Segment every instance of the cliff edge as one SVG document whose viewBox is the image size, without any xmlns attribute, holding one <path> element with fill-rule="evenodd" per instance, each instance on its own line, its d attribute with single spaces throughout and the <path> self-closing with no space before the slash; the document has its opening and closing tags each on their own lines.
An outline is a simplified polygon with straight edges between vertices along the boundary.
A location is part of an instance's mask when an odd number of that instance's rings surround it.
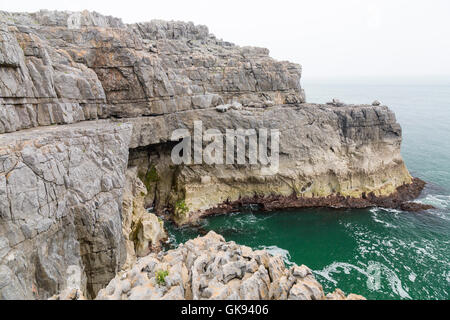
<svg viewBox="0 0 450 320">
<path fill-rule="evenodd" d="M 126 25 L 119 19 L 92 12 L 65 12 L 42 11 L 35 13 L 0 13 L 0 299 L 45 299 L 69 287 L 68 278 L 79 274 L 79 288 L 91 299 L 125 266 L 133 265 L 135 259 L 159 249 L 159 242 L 166 237 L 160 221 L 154 214 L 147 216 L 145 207 L 180 224 L 187 224 L 204 215 L 235 211 L 244 205 L 255 204 L 262 210 L 318 206 L 341 207 L 359 207 L 382 206 L 400 208 L 420 193 L 424 183 L 411 177 L 400 155 L 401 127 L 387 106 L 330 104 L 320 105 L 307 103 L 300 84 L 301 68 L 298 64 L 273 60 L 265 48 L 240 47 L 216 38 L 206 27 L 182 22 L 155 21 Z M 230 164 L 187 163 L 173 164 L 172 149 L 187 136 L 195 136 L 198 122 L 204 131 L 245 130 L 244 142 L 263 136 L 257 128 L 278 131 L 280 144 L 269 144 L 267 153 L 279 155 L 276 170 L 254 161 L 249 153 L 244 154 L 243 161 Z M 185 136 L 173 139 L 173 132 L 185 128 Z M 206 147 L 208 140 L 201 138 L 199 146 Z"/>
</svg>

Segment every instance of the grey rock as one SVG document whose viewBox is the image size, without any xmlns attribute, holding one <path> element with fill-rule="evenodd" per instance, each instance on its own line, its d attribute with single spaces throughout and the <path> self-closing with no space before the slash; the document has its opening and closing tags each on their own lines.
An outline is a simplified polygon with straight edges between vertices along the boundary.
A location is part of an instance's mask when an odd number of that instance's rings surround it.
<svg viewBox="0 0 450 320">
<path fill-rule="evenodd" d="M 332 101 L 327 103 L 328 105 L 332 105 L 337 107 L 341 107 L 345 106 L 345 103 L 344 103 L 338 99 L 334 98 L 333 100 L 332 98 Z"/>
<path fill-rule="evenodd" d="M 303 265 L 301 266 L 293 266 L 290 271 L 293 276 L 295 277 L 304 278 L 308 276 L 308 275 L 312 275 L 312 271 L 307 267 Z"/>
<path fill-rule="evenodd" d="M 99 293 L 96 299 L 103 300 L 179 299 L 212 300 L 216 299 L 225 300 L 229 299 L 256 300 L 283 299 L 322 300 L 336 298 L 334 293 L 326 297 L 320 284 L 310 274 L 304 279 L 288 278 L 284 276 L 274 279 L 270 274 L 274 274 L 274 264 L 281 274 L 287 274 L 288 270 L 282 265 L 277 265 L 282 260 L 280 256 L 271 256 L 265 251 L 254 251 L 231 242 L 226 243 L 223 237 L 211 231 L 204 237 L 191 240 L 178 248 L 162 254 L 151 254 L 138 260 L 132 268 L 117 276 L 103 289 Z M 148 270 L 169 270 L 164 286 L 157 285 L 155 278 L 155 273 Z M 247 254 L 256 259 L 251 260 L 257 264 L 256 269 L 250 272 L 246 271 Z M 190 255 L 195 257 L 193 263 L 188 263 L 186 258 L 180 261 L 172 258 L 179 255 L 183 256 Z M 223 267 L 216 265 L 217 269 L 212 266 L 222 260 Z M 350 298 L 365 299 L 361 296 L 349 295 Z M 262 263 L 267 262 L 269 268 Z"/>
<path fill-rule="evenodd" d="M 216 107 L 216 110 L 219 112 L 223 113 L 227 112 L 230 107 L 230 105 L 220 105 Z"/>
<path fill-rule="evenodd" d="M 183 217 L 172 216 L 181 224 L 221 205 L 228 199 L 232 201 L 256 194 L 285 196 L 295 194 L 310 198 L 334 196 L 338 193 L 354 197 L 362 197 L 362 190 L 379 194 L 392 193 L 397 187 L 412 181 L 400 155 L 401 129 L 392 112 L 385 106 L 347 105 L 335 100 L 329 105 L 306 104 L 304 92 L 300 85 L 301 65 L 273 60 L 265 48 L 242 47 L 217 39 L 206 27 L 177 21 L 155 21 L 128 25 L 118 19 L 93 12 L 61 12 L 44 10 L 34 13 L 0 13 L 0 298 L 48 298 L 61 291 L 60 298 L 80 296 L 67 286 L 68 268 L 74 265 L 80 269 L 80 289 L 90 299 L 114 277 L 121 268 L 132 266 L 136 255 L 144 255 L 158 247 L 163 231 L 155 215 L 144 216 L 143 206 L 151 206 L 159 213 L 175 206 L 182 195 L 188 209 Z M 151 290 L 141 285 L 154 277 L 155 269 L 142 275 L 142 270 L 134 269 L 135 288 L 128 282 L 108 293 L 107 297 L 164 298 L 245 298 L 277 296 L 288 298 L 292 281 L 310 278 L 303 270 L 290 273 L 281 266 L 279 259 L 222 241 L 220 236 L 212 235 L 203 241 L 186 243 L 174 256 L 162 254 L 151 259 L 171 258 L 181 264 L 176 277 L 169 276 L 170 288 L 160 287 Z M 170 162 L 171 136 L 174 129 L 187 128 L 192 132 L 193 122 L 202 120 L 206 127 L 222 130 L 264 128 L 281 130 L 279 174 L 273 174 L 261 166 L 186 166 L 174 169 Z M 126 178 L 127 167 L 136 169 L 131 189 Z M 215 245 L 216 257 L 202 252 Z M 306 289 L 298 287 L 290 296 L 297 297 Z M 137 230 L 130 227 L 133 222 L 142 223 L 143 228 Z M 209 277 L 215 274 L 219 275 L 213 282 Z M 134 239 L 140 246 L 133 248 Z M 309 297 L 318 297 L 314 291 Z"/>
<path fill-rule="evenodd" d="M 127 162 L 128 146 L 131 134 L 131 125 L 115 124 L 104 120 L 96 124 L 86 123 L 51 128 L 22 131 L 0 136 L 0 169 L 3 178 L 7 173 L 7 183 L 0 192 L 0 201 L 8 203 L 4 208 L 9 208 L 1 214 L 0 234 L 6 241 L 1 241 L 1 272 L 0 298 L 48 298 L 67 286 L 71 268 L 75 267 L 78 273 L 74 275 L 82 291 L 91 297 L 115 275 L 124 261 L 124 246 L 121 225 L 121 206 L 122 188 L 113 188 L 111 181 L 117 180 L 123 187 Z M 101 166 L 101 159 L 109 159 L 115 166 L 109 169 Z"/>
<path fill-rule="evenodd" d="M 0 105 L 10 102 L 10 98 L 19 98 L 13 103 L 21 106 L 24 102 L 37 105 L 38 110 L 43 111 L 42 104 L 57 106 L 61 110 L 52 116 L 41 112 L 37 125 L 61 124 L 105 117 L 103 110 L 90 108 L 93 104 L 107 106 L 106 116 L 135 117 L 144 115 L 167 114 L 187 110 L 213 108 L 219 105 L 252 101 L 264 105 L 303 102 L 300 84 L 301 66 L 292 63 L 274 61 L 265 48 L 241 47 L 218 40 L 205 27 L 183 22 L 154 20 L 150 22 L 127 25 L 115 18 L 102 16 L 94 12 L 71 12 L 41 11 L 32 14 L 0 12 L 1 31 L 0 64 L 0 79 L 3 84 L 0 88 Z M 68 102 L 78 106 L 84 117 L 72 117 Z M 19 130 L 27 125 L 19 123 L 12 130 Z"/>
</svg>

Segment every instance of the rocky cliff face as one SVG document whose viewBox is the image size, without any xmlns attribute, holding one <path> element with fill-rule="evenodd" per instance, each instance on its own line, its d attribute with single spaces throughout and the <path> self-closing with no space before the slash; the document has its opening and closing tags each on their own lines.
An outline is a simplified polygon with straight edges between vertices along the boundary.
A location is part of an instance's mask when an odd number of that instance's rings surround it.
<svg viewBox="0 0 450 320">
<path fill-rule="evenodd" d="M 326 206 L 333 207 L 367 207 L 377 204 L 396 207 L 403 201 L 412 198 L 410 191 L 399 194 L 397 189 L 404 184 L 409 185 L 412 180 L 400 155 L 401 131 L 393 113 L 385 106 L 340 106 L 305 104 L 285 105 L 266 108 L 247 108 L 220 113 L 215 110 L 196 110 L 158 117 L 142 118 L 129 120 L 133 125 L 132 147 L 140 147 L 155 144 L 158 148 L 146 149 L 138 148 L 131 151 L 130 162 L 142 169 L 141 175 L 153 173 L 154 179 L 147 179 L 147 185 L 151 192 L 147 199 L 148 206 L 155 205 L 161 211 L 172 206 L 178 201 L 183 200 L 189 210 L 180 216 L 175 209 L 174 219 L 179 223 L 184 223 L 205 214 L 221 213 L 236 210 L 243 204 L 259 204 L 263 210 L 290 207 Z M 207 165 L 169 166 L 171 147 L 164 149 L 161 145 L 170 144 L 170 133 L 180 127 L 192 129 L 197 119 L 203 119 L 204 130 L 214 128 L 224 132 L 228 128 L 257 128 L 280 129 L 279 171 L 275 175 L 262 165 Z"/>
<path fill-rule="evenodd" d="M 157 21 L 127 25 L 118 19 L 88 12 L 77 13 L 40 11 L 32 14 L 0 12 L 0 298 L 46 298 L 68 287 L 67 276 L 74 270 L 80 270 L 79 288 L 91 298 L 109 282 L 120 268 L 157 247 L 164 236 L 156 216 L 147 215 L 143 207 L 153 207 L 157 214 L 164 214 L 181 225 L 204 215 L 236 210 L 243 204 L 256 203 L 263 209 L 312 206 L 361 207 L 377 205 L 398 206 L 421 191 L 420 184 L 414 183 L 400 156 L 401 130 L 392 112 L 385 106 L 308 105 L 300 85 L 301 67 L 294 63 L 273 61 L 266 48 L 239 47 L 215 38 L 206 27 L 190 23 Z M 195 121 L 202 121 L 204 129 L 278 129 L 280 133 L 280 160 L 278 172 L 271 172 L 259 164 L 223 165 L 174 165 L 170 158 L 172 148 L 179 141 L 172 141 L 172 131 L 183 128 L 193 131 Z"/>
<path fill-rule="evenodd" d="M 147 190 L 144 184 L 137 176 L 137 167 L 129 167 L 126 173 L 126 185 L 124 189 L 122 212 L 122 228 L 127 250 L 127 259 L 123 269 L 129 268 L 135 263 L 136 257 L 146 256 L 149 252 L 161 250 L 161 243 L 168 238 L 164 228 L 163 221 L 155 215 L 148 212 L 144 206 L 145 198 L 147 194 Z"/>
<path fill-rule="evenodd" d="M 59 291 L 67 285 L 66 281 L 72 273 L 79 272 L 79 284 L 86 293 L 94 294 L 118 272 L 126 257 L 121 225 L 122 196 L 132 127 L 100 121 L 56 127 L 47 127 L 0 135 L 0 298 L 6 299 L 35 298 L 45 298 Z"/>
<path fill-rule="evenodd" d="M 118 19 L 87 12 L 71 13 L 42 11 L 35 14 L 0 13 L 0 35 L 2 42 L 0 60 L 1 69 L 0 80 L 2 84 L 0 94 L 3 114 L 2 119 L 3 127 L 0 132 L 9 132 L 40 125 L 61 124 L 106 117 L 133 117 L 159 115 L 194 109 L 207 109 L 235 99 L 248 103 L 261 103 L 270 99 L 278 104 L 303 102 L 304 98 L 300 94 L 300 66 L 285 62 L 277 62 L 270 58 L 266 49 L 247 47 L 243 48 L 218 40 L 203 26 L 195 26 L 191 23 L 155 21 L 148 23 L 125 25 Z"/>
</svg>

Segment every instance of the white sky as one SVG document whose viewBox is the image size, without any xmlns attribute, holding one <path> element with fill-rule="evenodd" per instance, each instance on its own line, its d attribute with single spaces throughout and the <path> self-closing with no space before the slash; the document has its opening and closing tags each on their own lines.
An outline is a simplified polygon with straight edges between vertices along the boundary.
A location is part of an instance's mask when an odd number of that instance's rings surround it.
<svg viewBox="0 0 450 320">
<path fill-rule="evenodd" d="M 302 64 L 304 70 L 303 79 L 321 78 L 382 77 L 402 77 L 437 76 L 450 78 L 450 0 L 291 0 L 261 0 L 257 1 L 241 0 L 177 0 L 137 1 L 133 0 L 109 1 L 79 0 L 32 0 L 28 1 L 0 0 L 0 10 L 33 12 L 42 9 L 78 11 L 86 9 L 122 18 L 127 23 L 147 21 L 157 19 L 192 21 L 197 24 L 204 24 L 218 37 L 237 44 L 260 46 L 269 48 L 273 57 L 282 60 L 288 60 Z"/>
</svg>

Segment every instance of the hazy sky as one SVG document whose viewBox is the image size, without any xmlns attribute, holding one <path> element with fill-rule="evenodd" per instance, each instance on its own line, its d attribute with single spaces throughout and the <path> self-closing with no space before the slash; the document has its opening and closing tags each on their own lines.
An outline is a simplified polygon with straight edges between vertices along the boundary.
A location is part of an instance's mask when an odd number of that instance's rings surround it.
<svg viewBox="0 0 450 320">
<path fill-rule="evenodd" d="M 357 76 L 377 77 L 398 76 L 410 78 L 422 76 L 450 76 L 450 0 L 304 0 L 300 1 L 270 0 L 251 1 L 247 0 L 171 0 L 145 1 L 43 0 L 23 1 L 0 0 L 0 10 L 33 12 L 42 9 L 51 9 L 75 11 L 86 9 L 122 18 L 127 23 L 158 19 L 192 21 L 197 24 L 205 24 L 217 37 L 241 45 L 263 46 L 269 48 L 273 57 L 282 60 L 288 60 L 302 64 L 304 72 L 303 79 L 324 78 L 345 78 Z"/>
</svg>

